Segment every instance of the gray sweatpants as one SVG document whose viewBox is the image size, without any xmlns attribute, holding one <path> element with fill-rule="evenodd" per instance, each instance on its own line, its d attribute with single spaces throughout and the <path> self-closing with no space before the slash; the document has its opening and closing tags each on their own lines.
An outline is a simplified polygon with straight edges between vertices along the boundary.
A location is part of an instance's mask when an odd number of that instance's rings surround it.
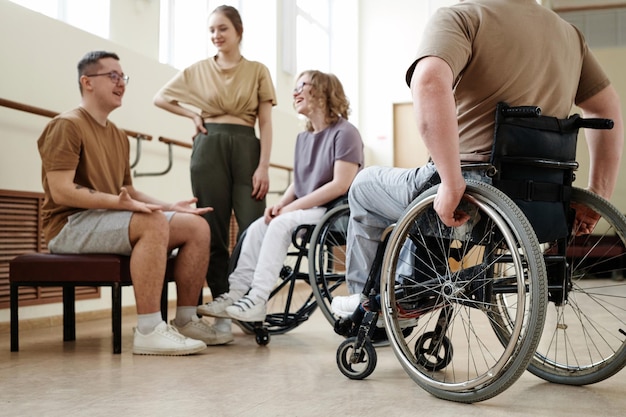
<svg viewBox="0 0 626 417">
<path fill-rule="evenodd" d="M 428 163 L 422 167 L 409 169 L 385 167 L 369 167 L 363 170 L 358 174 L 350 188 L 349 195 L 350 219 L 348 227 L 347 271 L 346 278 L 348 289 L 351 294 L 360 293 L 364 287 L 382 235 L 386 228 L 397 221 L 404 211 L 417 196 L 440 181 L 433 163 Z M 491 182 L 482 170 L 469 170 L 463 172 L 464 177 L 482 181 Z"/>
</svg>

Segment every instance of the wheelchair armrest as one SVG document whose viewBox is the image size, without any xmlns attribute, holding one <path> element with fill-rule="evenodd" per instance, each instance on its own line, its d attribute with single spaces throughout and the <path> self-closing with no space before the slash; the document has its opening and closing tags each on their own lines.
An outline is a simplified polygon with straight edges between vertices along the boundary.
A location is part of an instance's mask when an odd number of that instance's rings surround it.
<svg viewBox="0 0 626 417">
<path fill-rule="evenodd" d="M 301 224 L 295 228 L 293 232 L 291 237 L 292 243 L 297 250 L 304 250 L 311 238 L 311 236 L 316 225 L 314 224 Z"/>
</svg>

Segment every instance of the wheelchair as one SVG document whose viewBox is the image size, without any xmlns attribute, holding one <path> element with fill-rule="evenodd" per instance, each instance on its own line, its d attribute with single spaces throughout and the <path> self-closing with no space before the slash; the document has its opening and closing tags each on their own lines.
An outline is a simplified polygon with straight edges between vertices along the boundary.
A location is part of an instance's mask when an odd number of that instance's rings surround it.
<svg viewBox="0 0 626 417">
<path fill-rule="evenodd" d="M 292 243 L 268 301 L 267 312 L 264 322 L 236 322 L 247 334 L 254 334 L 258 345 L 267 345 L 270 341 L 271 335 L 285 333 L 297 327 L 308 319 L 318 306 L 328 321 L 333 325 L 337 318 L 331 310 L 332 296 L 337 295 L 346 295 L 345 276 L 346 237 L 349 215 L 349 209 L 346 196 L 330 203 L 327 211 L 317 224 L 303 224 L 295 228 L 291 237 Z M 229 274 L 235 269 L 246 233 L 244 230 L 233 251 L 229 265 Z"/>
<path fill-rule="evenodd" d="M 574 180 L 576 139 L 579 128 L 612 128 L 612 121 L 603 119 L 583 119 L 576 115 L 564 120 L 541 116 L 537 107 L 509 107 L 502 103 L 497 109 L 494 147 L 490 163 L 483 167 L 491 176 L 492 184 L 468 180 L 466 193 L 459 207 L 471 217 L 467 223 L 455 229 L 442 224 L 432 207 L 438 186 L 434 186 L 417 197 L 385 235 L 364 292 L 366 299 L 352 316 L 349 337 L 337 349 L 337 366 L 350 379 L 364 379 L 372 373 L 376 364 L 376 352 L 371 342 L 374 324 L 381 315 L 392 350 L 406 372 L 421 387 L 436 397 L 459 402 L 472 403 L 492 398 L 510 387 L 526 369 L 546 381 L 572 385 L 583 385 L 602 381 L 620 371 L 626 364 L 626 217 L 608 202 L 595 194 L 572 186 Z M 591 215 L 600 218 L 592 234 L 579 233 L 576 216 Z"/>
</svg>

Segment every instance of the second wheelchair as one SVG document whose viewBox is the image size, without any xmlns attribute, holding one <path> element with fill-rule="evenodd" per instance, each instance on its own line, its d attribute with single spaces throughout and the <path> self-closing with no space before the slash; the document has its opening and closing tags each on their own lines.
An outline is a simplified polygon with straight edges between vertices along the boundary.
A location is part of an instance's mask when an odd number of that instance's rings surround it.
<svg viewBox="0 0 626 417">
<path fill-rule="evenodd" d="M 349 216 L 349 208 L 345 198 L 329 208 L 317 224 L 304 224 L 297 227 L 292 234 L 292 243 L 269 299 L 267 305 L 267 314 L 263 322 L 236 322 L 244 331 L 255 336 L 258 344 L 265 345 L 270 342 L 270 335 L 286 333 L 308 320 L 311 314 L 319 307 L 329 323 L 334 324 L 336 318 L 330 307 L 333 296 L 347 294 L 345 284 L 345 259 L 347 228 Z M 233 251 L 229 268 L 229 274 L 236 267 L 245 235 L 244 231 Z"/>
</svg>

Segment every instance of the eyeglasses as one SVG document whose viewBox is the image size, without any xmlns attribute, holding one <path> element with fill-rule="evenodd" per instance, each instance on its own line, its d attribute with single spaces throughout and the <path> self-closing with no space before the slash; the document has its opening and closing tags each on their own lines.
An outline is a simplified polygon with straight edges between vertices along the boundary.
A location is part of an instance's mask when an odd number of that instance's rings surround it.
<svg viewBox="0 0 626 417">
<path fill-rule="evenodd" d="M 303 90 L 305 85 L 311 85 L 311 83 L 303 82 L 301 82 L 294 88 L 293 93 L 297 95 L 298 94 L 302 93 Z"/>
<path fill-rule="evenodd" d="M 86 75 L 84 76 L 91 77 L 104 76 L 108 76 L 113 83 L 117 84 L 121 81 L 120 80 L 124 81 L 124 82 L 127 86 L 129 82 L 129 77 L 128 75 L 120 74 L 119 73 L 115 71 L 110 71 L 112 72 L 98 74 Z"/>
</svg>

